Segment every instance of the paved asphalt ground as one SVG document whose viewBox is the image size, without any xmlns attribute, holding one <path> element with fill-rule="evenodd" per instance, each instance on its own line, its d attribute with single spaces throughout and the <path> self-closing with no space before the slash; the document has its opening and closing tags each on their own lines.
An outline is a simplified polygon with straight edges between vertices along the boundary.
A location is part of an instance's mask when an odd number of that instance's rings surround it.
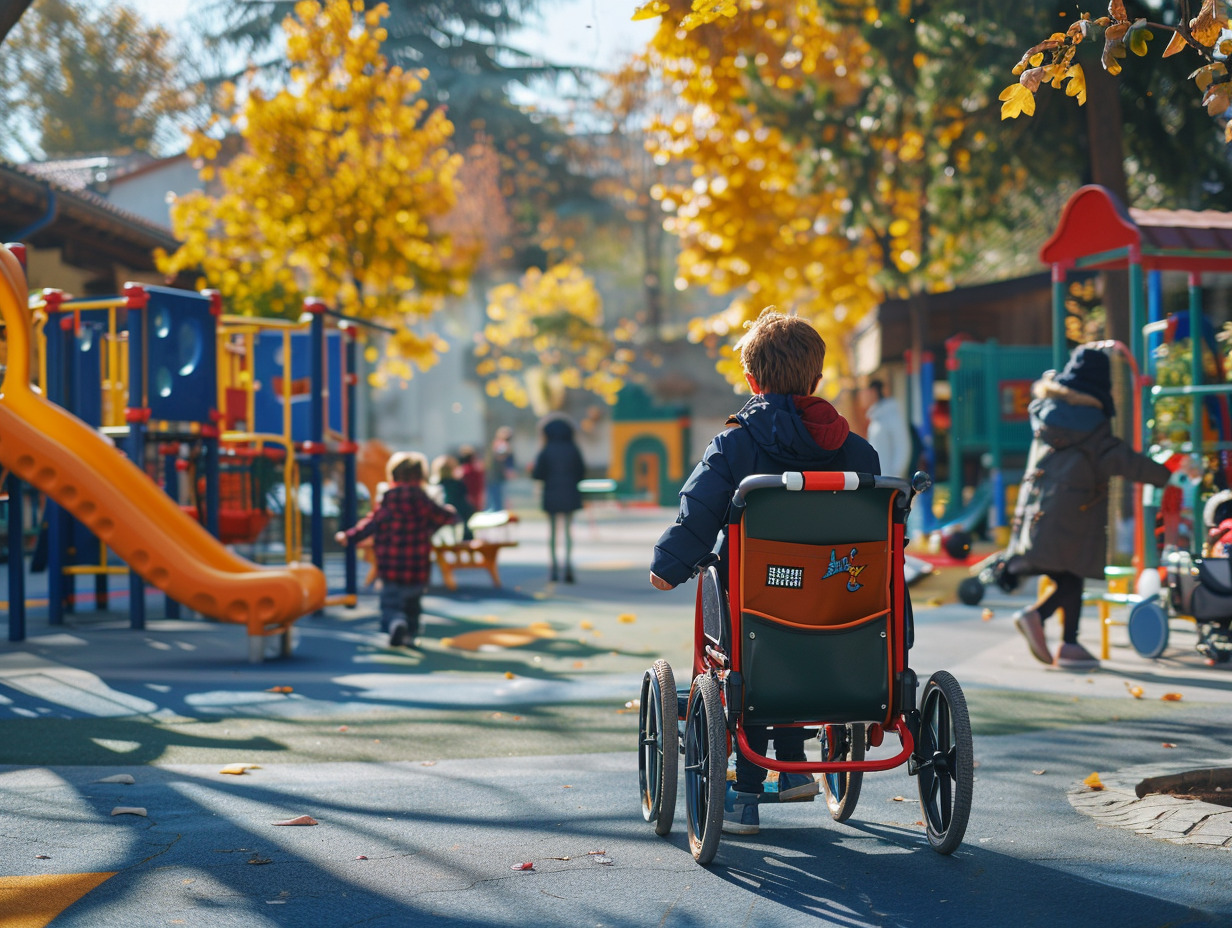
<svg viewBox="0 0 1232 928">
<path fill-rule="evenodd" d="M 202 622 L 151 620 L 143 631 L 129 629 L 125 612 L 79 613 L 54 630 L 35 609 L 26 642 L 0 644 L 0 928 L 135 926 L 654 926 L 1011 926 L 1153 928 L 1232 924 L 1232 851 L 1149 838 L 1078 812 L 1068 797 L 1092 771 L 1109 778 L 1142 765 L 1173 764 L 1176 770 L 1232 764 L 1232 670 L 1205 667 L 1193 648 L 1193 626 L 1174 622 L 1172 647 L 1159 662 L 1140 659 L 1115 628 L 1113 658 L 1098 672 L 1074 674 L 1043 668 L 1032 660 L 1008 618 L 1024 599 L 990 599 L 993 617 L 953 602 L 953 575 L 915 588 L 917 639 L 911 662 L 921 677 L 945 667 L 961 681 L 971 705 L 977 762 L 974 809 L 964 845 L 948 859 L 932 853 L 923 837 L 915 782 L 903 768 L 868 776 L 852 821 L 835 825 L 820 802 L 764 808 L 760 836 L 724 839 L 712 867 L 698 867 L 687 852 L 682 811 L 670 836 L 659 839 L 640 816 L 636 769 L 636 712 L 626 709 L 654 657 L 667 657 L 683 681 L 691 655 L 692 589 L 655 592 L 646 581 L 650 547 L 672 512 L 605 508 L 578 520 L 576 585 L 547 584 L 545 526 L 530 515 L 514 529 L 520 545 L 502 554 L 503 589 L 494 590 L 485 572 L 463 572 L 459 592 L 430 591 L 423 653 L 388 649 L 376 631 L 375 597 L 301 621 L 295 657 L 250 666 L 242 629 Z M 1083 640 L 1094 650 L 1098 641 L 1094 617 L 1086 618 Z M 319 825 L 279 827 L 272 824 L 304 815 Z M 229 764 L 256 765 L 239 776 L 220 773 Z M 131 774 L 133 784 L 98 782 L 116 774 Z M 146 815 L 112 814 L 117 807 L 141 807 Z"/>
</svg>

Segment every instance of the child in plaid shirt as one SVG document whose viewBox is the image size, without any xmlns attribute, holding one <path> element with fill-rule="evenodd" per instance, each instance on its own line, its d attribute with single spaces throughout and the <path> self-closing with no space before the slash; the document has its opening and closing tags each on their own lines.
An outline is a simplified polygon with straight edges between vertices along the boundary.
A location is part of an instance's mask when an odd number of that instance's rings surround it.
<svg viewBox="0 0 1232 928">
<path fill-rule="evenodd" d="M 422 486 L 427 468 L 426 457 L 416 452 L 401 452 L 391 456 L 387 464 L 386 472 L 390 485 L 375 510 L 350 529 L 338 532 L 334 538 L 342 546 L 375 535 L 373 548 L 382 585 L 379 601 L 382 631 L 388 632 L 391 646 L 414 645 L 419 629 L 422 596 L 427 586 L 431 568 L 431 537 L 438 528 L 456 521 L 456 511 L 453 506 L 439 505 L 429 498 Z"/>
</svg>

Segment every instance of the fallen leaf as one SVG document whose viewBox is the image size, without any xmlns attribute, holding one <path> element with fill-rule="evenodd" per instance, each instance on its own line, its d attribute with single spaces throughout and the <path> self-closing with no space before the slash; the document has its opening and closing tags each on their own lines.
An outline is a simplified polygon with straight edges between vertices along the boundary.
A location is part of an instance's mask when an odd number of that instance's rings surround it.
<svg viewBox="0 0 1232 928">
<path fill-rule="evenodd" d="M 1131 685 L 1127 685 L 1127 691 L 1134 699 L 1142 699 L 1145 691 L 1141 686 Z"/>
<path fill-rule="evenodd" d="M 515 674 L 511 671 L 506 671 L 504 675 L 506 679 L 515 679 Z"/>
<path fill-rule="evenodd" d="M 515 715 L 512 717 L 513 721 L 522 721 L 523 717 L 519 715 Z"/>
<path fill-rule="evenodd" d="M 359 860 L 365 860 L 370 859 L 365 855 L 359 855 L 354 859 Z"/>
<path fill-rule="evenodd" d="M 579 661 L 574 661 L 572 665 L 574 669 L 582 669 L 585 665 L 583 661 L 577 660 Z"/>
<path fill-rule="evenodd" d="M 579 627 L 584 630 L 590 630 L 594 628 L 594 624 L 589 620 L 583 620 L 579 623 Z"/>
<path fill-rule="evenodd" d="M 1162 742 L 1161 747 L 1168 749 L 1176 748 L 1176 744 L 1169 742 Z"/>
<path fill-rule="evenodd" d="M 116 806 L 111 812 L 112 816 L 127 814 L 142 816 L 147 816 L 147 810 L 143 807 L 134 807 Z"/>
<path fill-rule="evenodd" d="M 524 862 L 524 863 L 512 865 L 510 870 L 517 871 L 532 871 L 534 868 L 533 862 Z"/>
<path fill-rule="evenodd" d="M 943 604 L 943 600 L 938 597 L 933 597 L 926 601 L 925 605 L 931 607 L 938 607 Z"/>
<path fill-rule="evenodd" d="M 607 851 L 603 850 L 594 850 L 587 852 L 588 856 L 605 855 Z"/>
<path fill-rule="evenodd" d="M 246 864 L 257 865 L 271 864 L 273 859 L 267 858 L 261 858 L 254 856 L 246 860 Z"/>
<path fill-rule="evenodd" d="M 990 608 L 984 608 L 981 613 L 981 617 L 983 621 L 990 621 L 994 618 L 995 612 Z"/>
<path fill-rule="evenodd" d="M 302 815 L 295 818 L 283 821 L 275 822 L 270 824 L 277 826 L 307 826 L 320 824 L 309 815 Z"/>
<path fill-rule="evenodd" d="M 1046 774 L 1046 769 L 1039 769 L 1037 770 L 1032 770 L 1032 774 L 1038 776 Z"/>
<path fill-rule="evenodd" d="M 219 771 L 220 774 L 237 775 L 244 775 L 247 770 L 254 769 L 262 769 L 259 765 L 243 763 L 234 763 L 226 766 Z"/>
<path fill-rule="evenodd" d="M 274 686 L 266 690 L 266 692 L 288 694 L 293 692 L 293 688 L 290 686 Z"/>
<path fill-rule="evenodd" d="M 623 624 L 632 624 L 636 622 L 636 614 L 626 613 L 619 615 L 618 621 Z"/>
<path fill-rule="evenodd" d="M 905 797 L 897 795 L 892 798 L 891 802 L 892 801 L 897 802 L 904 802 L 906 801 Z"/>
<path fill-rule="evenodd" d="M 135 783 L 134 777 L 130 774 L 124 773 L 116 774 L 100 779 L 94 782 L 101 783 L 111 783 L 131 785 Z"/>
<path fill-rule="evenodd" d="M 571 785 L 562 785 L 561 789 L 571 789 L 574 787 Z"/>
<path fill-rule="evenodd" d="M 348 726 L 344 725 L 343 725 L 336 729 L 340 732 L 344 732 L 348 731 Z"/>
<path fill-rule="evenodd" d="M 39 854 L 34 855 L 35 859 L 47 860 L 51 859 L 49 855 Z"/>
<path fill-rule="evenodd" d="M 1162 695 L 1161 698 L 1164 701 L 1181 701 L 1183 698 L 1182 694 L 1171 692 Z"/>
<path fill-rule="evenodd" d="M 434 766 L 439 762 L 433 760 L 421 762 L 421 766 L 429 767 Z"/>
<path fill-rule="evenodd" d="M 1083 784 L 1093 790 L 1103 790 L 1105 787 L 1100 778 L 1098 772 L 1094 772 L 1083 780 Z"/>
</svg>

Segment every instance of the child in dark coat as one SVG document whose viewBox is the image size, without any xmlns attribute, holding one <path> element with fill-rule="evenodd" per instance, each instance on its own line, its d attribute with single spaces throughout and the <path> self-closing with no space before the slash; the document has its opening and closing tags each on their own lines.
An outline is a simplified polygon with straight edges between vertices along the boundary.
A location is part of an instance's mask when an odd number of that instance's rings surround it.
<svg viewBox="0 0 1232 928">
<path fill-rule="evenodd" d="M 1015 626 L 1027 641 L 1031 654 L 1043 664 L 1054 664 L 1044 633 L 1044 622 L 1058 610 L 1063 611 L 1064 623 L 1055 665 L 1066 669 L 1092 669 L 1100 663 L 1077 639 L 1085 576 L 1096 580 L 1104 577 L 1109 478 L 1114 475 L 1162 487 L 1172 472 L 1112 434 L 1110 420 L 1115 413 L 1108 357 L 1098 349 L 1077 348 L 1060 374 L 1049 372 L 1033 386 L 1034 398 L 1028 408 L 1034 434 L 1011 528 L 1008 569 L 1016 576 L 1044 574 L 1055 582 L 1055 589 L 1031 607 L 1015 615 Z"/>
<path fill-rule="evenodd" d="M 828 401 L 814 395 L 821 382 L 826 343 L 807 320 L 768 309 L 764 310 L 737 345 L 752 397 L 728 422 L 729 428 L 714 438 L 680 491 L 681 503 L 678 518 L 661 536 L 654 550 L 650 579 L 655 588 L 667 590 L 689 579 L 721 539 L 719 576 L 727 578 L 727 511 L 732 496 L 744 476 L 791 471 L 853 471 L 880 475 L 879 457 L 866 440 L 850 432 L 848 423 Z M 756 834 L 759 829 L 758 805 L 767 771 L 737 752 L 735 784 L 729 784 L 722 831 L 734 834 Z M 783 761 L 805 761 L 803 728 L 775 729 L 775 757 Z M 819 785 L 805 774 L 780 774 L 780 798 L 813 799 Z M 768 746 L 769 728 L 751 727 L 745 730 L 750 748 L 764 756 Z"/>
<path fill-rule="evenodd" d="M 578 484 L 585 476 L 585 464 L 574 438 L 573 425 L 563 415 L 546 419 L 542 426 L 544 443 L 533 466 L 532 477 L 542 482 L 542 507 L 549 520 L 550 579 L 554 582 L 560 579 L 557 552 L 558 526 L 563 539 L 563 578 L 565 583 L 573 583 L 571 527 L 573 513 L 582 508 L 582 499 Z"/>
<path fill-rule="evenodd" d="M 382 583 L 379 601 L 382 631 L 388 632 L 391 646 L 414 645 L 419 629 L 422 595 L 428 584 L 431 567 L 431 537 L 438 528 L 456 520 L 454 507 L 438 505 L 428 497 L 422 486 L 427 468 L 425 456 L 414 451 L 393 454 L 387 465 L 387 475 L 390 485 L 374 510 L 350 529 L 338 532 L 334 538 L 339 544 L 346 545 L 374 535 L 374 550 L 378 574 Z"/>
</svg>

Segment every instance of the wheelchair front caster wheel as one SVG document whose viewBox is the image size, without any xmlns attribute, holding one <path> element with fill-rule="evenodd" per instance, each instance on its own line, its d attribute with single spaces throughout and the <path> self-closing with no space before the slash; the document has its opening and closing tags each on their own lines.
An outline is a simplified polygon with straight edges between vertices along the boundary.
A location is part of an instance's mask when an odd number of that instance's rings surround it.
<svg viewBox="0 0 1232 928">
<path fill-rule="evenodd" d="M 684 733 L 684 778 L 687 827 L 690 849 L 696 861 L 701 864 L 708 864 L 716 853 L 721 835 L 726 789 L 727 756 L 727 734 L 718 681 L 710 674 L 699 674 L 694 680 L 689 697 Z"/>
<path fill-rule="evenodd" d="M 937 853 L 950 854 L 959 846 L 965 833 L 972 801 L 973 781 L 973 754 L 970 720 L 965 698 L 956 679 L 946 671 L 938 671 L 931 676 L 922 693 L 920 705 L 920 730 L 914 753 L 922 764 L 917 771 L 920 800 L 929 843 Z"/>
<path fill-rule="evenodd" d="M 677 696 L 673 672 L 668 661 L 660 659 L 645 673 L 641 690 L 639 714 L 639 781 L 644 819 L 653 824 L 657 835 L 666 835 L 671 831 L 676 801 L 679 748 L 679 734 L 677 714 Z"/>
<path fill-rule="evenodd" d="M 820 736 L 822 761 L 862 761 L 865 756 L 866 729 L 862 722 L 843 725 L 822 725 Z M 829 812 L 836 822 L 845 822 L 855 810 L 862 786 L 862 772 L 841 772 L 823 774 L 822 784 Z"/>
</svg>

